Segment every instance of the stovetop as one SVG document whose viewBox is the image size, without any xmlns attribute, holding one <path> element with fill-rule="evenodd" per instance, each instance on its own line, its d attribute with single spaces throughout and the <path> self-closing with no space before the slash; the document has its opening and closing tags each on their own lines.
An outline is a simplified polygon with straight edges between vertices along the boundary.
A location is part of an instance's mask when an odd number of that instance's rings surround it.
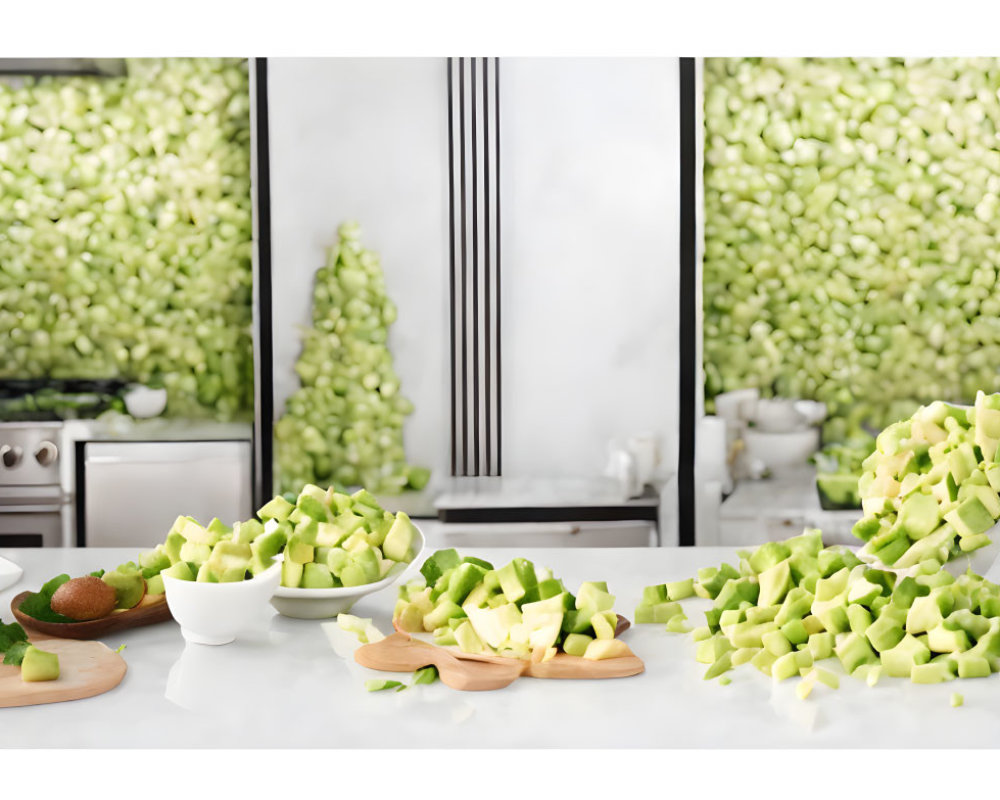
<svg viewBox="0 0 1000 800">
<path fill-rule="evenodd" d="M 91 380 L 41 379 L 1 379 L 0 384 L 0 423 L 7 421 L 21 422 L 28 421 L 57 421 L 67 419 L 94 418 L 110 408 L 125 409 L 120 395 L 128 383 L 117 379 Z"/>
</svg>

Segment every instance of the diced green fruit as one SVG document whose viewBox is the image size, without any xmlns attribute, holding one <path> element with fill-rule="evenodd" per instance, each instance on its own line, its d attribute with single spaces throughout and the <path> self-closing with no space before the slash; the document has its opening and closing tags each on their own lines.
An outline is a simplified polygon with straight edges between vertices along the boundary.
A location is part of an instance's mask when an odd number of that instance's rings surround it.
<svg viewBox="0 0 1000 800">
<path fill-rule="evenodd" d="M 188 562 L 192 562 L 200 566 L 210 558 L 212 547 L 208 544 L 191 541 L 185 541 L 179 550 L 180 560 Z"/>
<path fill-rule="evenodd" d="M 875 654 L 867 640 L 862 634 L 851 632 L 844 637 L 842 641 L 835 646 L 834 651 L 846 671 L 851 674 L 859 665 L 867 663 L 876 663 L 879 657 Z"/>
<path fill-rule="evenodd" d="M 673 601 L 677 601 L 685 599 L 694 595 L 694 582 L 692 577 L 681 581 L 666 583 L 666 599 Z"/>
<path fill-rule="evenodd" d="M 953 510 L 944 515 L 945 520 L 950 524 L 960 536 L 971 536 L 984 533 L 994 525 L 995 520 L 979 499 L 975 497 L 970 497 Z"/>
<path fill-rule="evenodd" d="M 454 636 L 460 649 L 464 652 L 472 654 L 478 654 L 484 652 L 483 644 L 480 638 L 477 634 L 470 621 L 466 619 L 454 629 Z"/>
<path fill-rule="evenodd" d="M 666 631 L 674 633 L 688 633 L 692 630 L 687 624 L 687 618 L 682 614 L 671 617 L 666 624 Z"/>
<path fill-rule="evenodd" d="M 265 533 L 263 523 L 256 519 L 249 520 L 235 523 L 233 530 L 233 541 L 240 543 L 250 544 Z"/>
<path fill-rule="evenodd" d="M 962 706 L 964 703 L 964 697 L 959 693 L 952 693 L 950 697 L 950 706 L 954 708 Z"/>
<path fill-rule="evenodd" d="M 896 646 L 880 653 L 881 661 L 887 675 L 891 677 L 909 677 L 914 666 L 927 663 L 930 659 L 930 649 L 908 632 Z"/>
<path fill-rule="evenodd" d="M 771 675 L 771 670 L 772 666 L 778 657 L 766 649 L 762 649 L 752 657 L 750 663 L 760 671 L 769 676 Z"/>
<path fill-rule="evenodd" d="M 733 651 L 731 660 L 733 666 L 738 666 L 751 661 L 763 649 L 759 647 L 741 647 Z"/>
<path fill-rule="evenodd" d="M 301 565 L 314 561 L 314 546 L 304 541 L 298 536 L 293 534 L 289 539 L 285 549 L 285 561 L 289 560 Z"/>
<path fill-rule="evenodd" d="M 281 585 L 290 588 L 296 588 L 300 586 L 302 581 L 304 570 L 303 564 L 294 561 L 287 557 L 282 561 L 281 574 Z"/>
<path fill-rule="evenodd" d="M 790 642 L 780 630 L 775 630 L 764 634 L 761 639 L 764 648 L 773 655 L 777 657 L 788 653 L 792 650 L 792 646 Z"/>
<path fill-rule="evenodd" d="M 55 680 L 59 678 L 60 672 L 59 660 L 57 654 L 41 650 L 30 644 L 25 651 L 21 665 L 21 678 L 23 682 L 37 682 Z"/>
<path fill-rule="evenodd" d="M 273 518 L 282 521 L 288 518 L 295 506 L 283 497 L 278 495 L 259 509 L 257 515 L 260 519 L 265 520 Z"/>
<path fill-rule="evenodd" d="M 810 635 L 808 639 L 808 648 L 813 657 L 814 661 L 830 657 L 834 654 L 834 634 L 827 632 L 818 632 Z"/>
<path fill-rule="evenodd" d="M 847 612 L 850 629 L 853 633 L 864 635 L 868 628 L 872 623 L 872 618 L 870 613 L 863 605 L 852 604 L 847 607 Z"/>
<path fill-rule="evenodd" d="M 652 585 L 644 587 L 640 601 L 640 605 L 652 606 L 664 602 L 668 600 L 666 583 L 657 585 Z"/>
<path fill-rule="evenodd" d="M 910 674 L 911 682 L 916 683 L 927 684 L 934 683 L 938 683 L 951 680 L 955 677 L 948 663 L 944 661 L 920 664 L 913 666 Z"/>
<path fill-rule="evenodd" d="M 703 678 L 707 680 L 717 677 L 728 671 L 732 668 L 731 657 L 731 653 L 727 651 L 720 656 L 708 669 Z"/>
<path fill-rule="evenodd" d="M 165 591 L 163 582 L 162 573 L 159 573 L 146 580 L 146 591 L 148 595 L 162 595 Z"/>
<path fill-rule="evenodd" d="M 567 654 L 582 657 L 588 646 L 594 639 L 586 634 L 568 634 L 563 643 L 563 649 Z"/>
<path fill-rule="evenodd" d="M 696 642 L 702 641 L 711 637 L 711 632 L 707 626 L 700 626 L 693 629 L 692 634 L 692 639 Z"/>
<path fill-rule="evenodd" d="M 146 581 L 139 572 L 123 572 L 117 570 L 103 574 L 101 579 L 115 590 L 116 596 L 116 609 L 130 609 L 136 606 L 142 599 L 146 592 Z"/>
<path fill-rule="evenodd" d="M 419 534 L 407 515 L 403 512 L 398 512 L 390 530 L 386 535 L 383 546 L 383 552 L 386 557 L 398 562 L 410 562 L 416 555 L 415 549 L 418 542 Z"/>
<path fill-rule="evenodd" d="M 595 632 L 596 639 L 613 639 L 617 622 L 617 617 L 613 611 L 600 611 L 591 616 L 591 625 Z"/>
<path fill-rule="evenodd" d="M 786 559 L 775 564 L 759 574 L 759 595 L 756 603 L 762 606 L 769 606 L 781 604 L 792 585 L 789 563 Z"/>
<path fill-rule="evenodd" d="M 168 576 L 176 579 L 192 581 L 195 579 L 195 575 L 191 570 L 187 562 L 182 561 L 178 561 L 160 573 L 161 581 L 163 576 Z"/>
<path fill-rule="evenodd" d="M 596 639 L 589 643 L 585 652 L 583 658 L 590 660 L 599 660 L 627 656 L 630 652 L 626 644 L 618 639 Z"/>
<path fill-rule="evenodd" d="M 399 688 L 405 686 L 400 681 L 380 679 L 365 680 L 365 687 L 367 691 L 372 692 Z"/>
<path fill-rule="evenodd" d="M 195 577 L 196 582 L 215 583 L 219 582 L 218 578 L 207 562 L 202 564 L 198 570 L 196 578 Z"/>
<path fill-rule="evenodd" d="M 424 616 L 423 621 L 423 626 L 424 630 L 430 631 L 442 626 L 446 626 L 449 620 L 455 618 L 466 617 L 466 614 L 460 606 L 449 600 L 443 600 L 434 609 Z"/>
<path fill-rule="evenodd" d="M 304 588 L 321 589 L 332 588 L 334 585 L 334 578 L 327 566 L 319 563 L 306 563 L 303 568 L 303 575 L 301 585 Z"/>
<path fill-rule="evenodd" d="M 795 619 L 788 622 L 780 628 L 781 632 L 792 645 L 797 645 L 807 641 L 809 639 L 809 635 L 804 626 L 801 620 Z"/>
</svg>

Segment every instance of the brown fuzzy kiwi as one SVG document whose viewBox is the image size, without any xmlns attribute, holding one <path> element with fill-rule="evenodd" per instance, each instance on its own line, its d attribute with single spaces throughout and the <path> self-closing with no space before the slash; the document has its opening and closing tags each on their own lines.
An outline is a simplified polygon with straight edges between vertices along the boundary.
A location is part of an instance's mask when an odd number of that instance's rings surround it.
<svg viewBox="0 0 1000 800">
<path fill-rule="evenodd" d="M 72 579 L 60 586 L 52 596 L 50 604 L 53 611 L 78 621 L 92 620 L 107 616 L 116 606 L 116 590 L 97 577 L 87 576 Z"/>
</svg>

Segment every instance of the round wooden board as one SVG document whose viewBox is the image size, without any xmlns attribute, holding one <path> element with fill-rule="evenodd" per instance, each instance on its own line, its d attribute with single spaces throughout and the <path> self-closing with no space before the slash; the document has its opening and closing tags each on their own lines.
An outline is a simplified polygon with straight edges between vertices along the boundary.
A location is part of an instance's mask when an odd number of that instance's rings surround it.
<svg viewBox="0 0 1000 800">
<path fill-rule="evenodd" d="M 100 642 L 68 640 L 33 636 L 30 641 L 41 649 L 59 656 L 60 677 L 54 681 L 24 682 L 21 678 L 20 667 L 0 664 L 0 708 L 4 708 L 70 701 L 95 696 L 111 690 L 121 682 L 128 668 L 123 658 Z"/>
<path fill-rule="evenodd" d="M 25 627 L 50 637 L 69 639 L 87 640 L 100 638 L 116 631 L 152 624 L 173 619 L 164 595 L 147 596 L 137 607 L 125 611 L 113 612 L 108 616 L 94 620 L 69 623 L 57 623 L 41 621 L 27 615 L 20 611 L 20 606 L 30 592 L 22 592 L 11 601 L 11 610 L 18 622 Z"/>
</svg>

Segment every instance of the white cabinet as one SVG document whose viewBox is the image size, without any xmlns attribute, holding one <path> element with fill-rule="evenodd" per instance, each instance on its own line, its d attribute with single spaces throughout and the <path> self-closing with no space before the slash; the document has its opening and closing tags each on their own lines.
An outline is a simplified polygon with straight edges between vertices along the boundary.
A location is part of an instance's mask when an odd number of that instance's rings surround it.
<svg viewBox="0 0 1000 800">
<path fill-rule="evenodd" d="M 249 440 L 219 441 L 155 441 L 81 442 L 77 478 L 77 541 L 79 545 L 105 547 L 126 546 L 147 550 L 162 540 L 178 515 L 191 515 L 205 525 L 215 516 L 228 525 L 252 516 L 251 445 Z"/>
</svg>

